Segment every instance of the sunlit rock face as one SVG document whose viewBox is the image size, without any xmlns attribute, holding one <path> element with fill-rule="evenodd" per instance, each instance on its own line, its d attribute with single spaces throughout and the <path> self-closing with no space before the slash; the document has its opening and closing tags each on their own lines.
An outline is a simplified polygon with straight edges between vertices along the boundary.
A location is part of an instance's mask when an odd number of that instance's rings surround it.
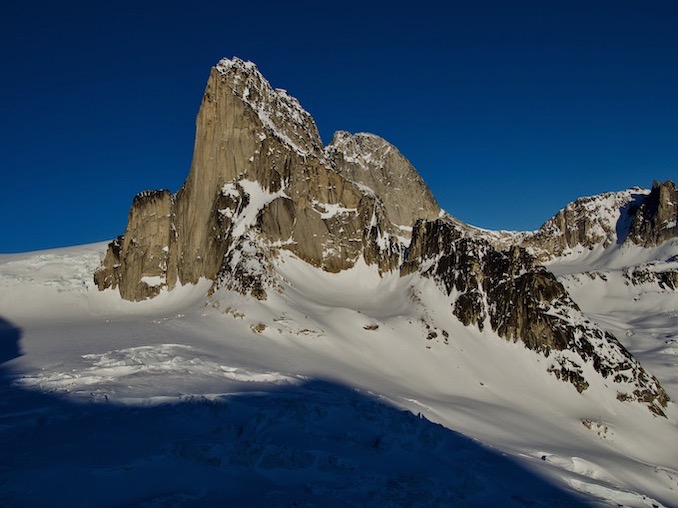
<svg viewBox="0 0 678 508">
<path fill-rule="evenodd" d="M 163 220 L 148 226 L 145 219 L 153 214 L 143 196 L 158 194 L 147 191 L 135 199 L 125 235 L 112 244 L 96 280 L 100 288 L 119 288 L 123 298 L 139 300 L 155 295 L 163 287 L 171 289 L 178 284 L 195 283 L 201 278 L 211 279 L 217 285 L 265 297 L 265 286 L 272 283 L 269 262 L 279 249 L 286 249 L 316 267 L 335 272 L 352 267 L 360 258 L 384 271 L 396 269 L 401 258 L 402 238 L 407 238 L 414 220 L 437 215 L 440 211 L 431 193 L 407 160 L 394 149 L 380 161 L 380 190 L 388 192 L 389 182 L 398 179 L 401 186 L 413 181 L 417 185 L 415 195 L 425 196 L 408 201 L 395 199 L 388 193 L 384 199 L 366 184 L 352 178 L 345 159 L 375 160 L 388 144 L 382 140 L 362 146 L 329 146 L 326 154 L 313 119 L 285 90 L 273 89 L 252 63 L 235 59 L 221 61 L 211 72 L 197 119 L 193 162 L 186 182 L 175 195 L 164 194 Z M 397 222 L 392 223 L 386 202 L 397 212 Z M 392 191 L 401 195 L 400 186 Z"/>
<path fill-rule="evenodd" d="M 606 248 L 615 245 L 638 245 L 644 247 L 652 247 L 657 246 L 668 240 L 678 237 L 678 191 L 672 180 L 661 183 L 654 182 L 651 190 L 636 188 L 618 192 L 611 192 L 589 197 L 580 198 L 569 204 L 541 226 L 537 231 L 515 236 L 514 240 L 529 249 L 539 260 L 546 261 L 571 253 L 576 248 L 592 250 L 599 246 Z"/>
<path fill-rule="evenodd" d="M 149 191 L 138 194 L 135 198 L 131 209 L 125 234 L 110 244 L 101 269 L 95 275 L 95 280 L 100 290 L 109 287 L 118 288 L 123 298 L 137 300 L 155 296 L 166 283 L 172 220 L 173 198 L 168 190 L 162 191 Z"/>
<path fill-rule="evenodd" d="M 366 133 L 351 134 L 344 131 L 337 131 L 325 152 L 338 172 L 353 181 L 370 188 L 380 199 L 383 203 L 389 218 L 394 224 L 409 228 L 419 219 L 436 219 L 441 211 L 432 193 L 413 166 L 394 146 L 378 136 Z"/>
</svg>

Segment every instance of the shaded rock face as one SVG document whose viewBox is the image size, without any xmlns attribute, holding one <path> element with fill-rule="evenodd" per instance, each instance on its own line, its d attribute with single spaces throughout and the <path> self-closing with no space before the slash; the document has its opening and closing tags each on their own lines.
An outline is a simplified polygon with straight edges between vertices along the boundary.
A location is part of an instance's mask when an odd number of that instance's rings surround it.
<svg viewBox="0 0 678 508">
<path fill-rule="evenodd" d="M 630 241 L 645 247 L 649 247 L 658 245 L 669 239 L 678 237 L 678 190 L 673 182 L 667 181 L 661 184 L 654 181 L 651 191 L 638 207 L 633 210 L 634 214 L 628 237 Z"/>
<path fill-rule="evenodd" d="M 561 328 L 561 321 L 546 313 L 552 306 L 577 308 L 564 289 L 551 273 L 534 265 L 533 258 L 522 248 L 515 246 L 506 251 L 495 250 L 488 242 L 464 235 L 460 229 L 445 220 L 418 223 L 413 233 L 413 238 L 403 270 L 404 274 L 420 271 L 425 275 L 433 278 L 441 284 L 447 294 L 452 297 L 452 311 L 464 325 L 475 325 L 481 330 L 488 326 L 505 338 L 513 340 L 521 339 L 528 348 L 543 352 L 552 349 L 562 350 L 568 346 L 569 332 Z"/>
<path fill-rule="evenodd" d="M 466 326 L 476 326 L 481 330 L 489 328 L 507 340 L 522 341 L 526 347 L 553 359 L 548 370 L 560 379 L 572 383 L 580 393 L 590 386 L 585 377 L 585 365 L 590 366 L 604 378 L 609 378 L 627 387 L 618 391 L 623 399 L 645 402 L 655 414 L 662 415 L 669 399 L 660 385 L 611 334 L 603 331 L 585 317 L 553 274 L 535 264 L 535 259 L 523 248 L 514 246 L 505 251 L 497 250 L 487 241 L 469 236 L 453 223 L 444 219 L 418 222 L 413 231 L 411 244 L 401 270 L 402 274 L 420 273 L 435 280 L 450 300 L 451 312 Z"/>
</svg>

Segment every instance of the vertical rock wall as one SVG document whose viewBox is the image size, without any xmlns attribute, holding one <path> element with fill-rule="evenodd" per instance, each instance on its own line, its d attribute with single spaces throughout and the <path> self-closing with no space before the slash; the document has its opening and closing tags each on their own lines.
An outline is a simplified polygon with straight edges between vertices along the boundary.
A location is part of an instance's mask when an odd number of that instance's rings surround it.
<svg viewBox="0 0 678 508">
<path fill-rule="evenodd" d="M 662 183 L 654 182 L 650 193 L 635 211 L 634 217 L 629 234 L 629 239 L 636 244 L 646 247 L 656 246 L 672 238 L 678 237 L 678 190 L 673 181 L 667 181 Z"/>
<path fill-rule="evenodd" d="M 135 197 L 131 209 L 125 234 L 110 244 L 102 269 L 95 273 L 95 280 L 100 290 L 107 287 L 118 288 L 122 297 L 131 300 L 139 300 L 157 295 L 161 288 L 166 285 L 170 242 L 172 234 L 172 221 L 173 201 L 171 193 L 167 190 L 142 192 Z"/>
</svg>

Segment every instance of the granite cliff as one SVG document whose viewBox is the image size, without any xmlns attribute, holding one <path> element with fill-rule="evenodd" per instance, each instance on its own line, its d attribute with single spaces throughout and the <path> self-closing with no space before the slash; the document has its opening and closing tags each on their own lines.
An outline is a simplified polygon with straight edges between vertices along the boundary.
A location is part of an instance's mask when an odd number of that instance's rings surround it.
<svg viewBox="0 0 678 508">
<path fill-rule="evenodd" d="M 628 239 L 634 243 L 646 247 L 656 246 L 670 239 L 678 237 L 678 190 L 674 182 L 668 181 L 662 183 L 654 182 L 652 188 L 643 200 L 633 206 L 631 212 L 633 217 L 628 234 Z"/>
<path fill-rule="evenodd" d="M 176 195 L 146 191 L 135 198 L 125 234 L 112 244 L 102 269 L 94 276 L 99 288 L 118 288 L 124 299 L 139 300 L 152 296 L 163 287 L 171 289 L 178 284 L 196 283 L 201 277 L 214 281 L 216 286 L 237 289 L 264 298 L 270 259 L 278 249 L 286 249 L 313 265 L 328 271 L 337 271 L 351 267 L 360 257 L 386 271 L 398 267 L 403 244 L 397 238 L 407 232 L 388 218 L 387 208 L 398 209 L 397 219 L 409 227 L 412 219 L 433 217 L 440 212 L 431 194 L 406 160 L 384 140 L 364 147 L 359 157 L 352 144 L 332 144 L 325 151 L 313 119 L 286 91 L 273 89 L 252 63 L 235 59 L 221 61 L 211 72 L 197 119 L 194 155 L 188 178 Z M 377 161 L 384 150 L 388 161 L 395 160 L 397 164 L 382 164 L 384 183 L 399 178 L 417 180 L 427 191 L 426 199 L 401 197 L 397 203 L 380 200 L 374 191 L 347 176 L 371 168 L 353 167 L 351 160 Z M 390 171 L 398 172 L 392 179 Z"/>
</svg>

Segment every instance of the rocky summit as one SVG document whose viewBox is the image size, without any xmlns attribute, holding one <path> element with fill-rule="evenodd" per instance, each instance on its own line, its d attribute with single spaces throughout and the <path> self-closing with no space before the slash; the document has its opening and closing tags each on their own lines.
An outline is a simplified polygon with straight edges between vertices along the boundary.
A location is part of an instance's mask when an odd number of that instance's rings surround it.
<svg viewBox="0 0 678 508">
<path fill-rule="evenodd" d="M 287 91 L 273 88 L 252 63 L 233 58 L 220 61 L 211 71 L 197 118 L 193 160 L 187 180 L 175 195 L 168 191 L 145 191 L 134 198 L 125 233 L 110 244 L 104 261 L 94 276 L 98 289 L 117 289 L 124 299 L 137 301 L 153 297 L 162 291 L 207 279 L 212 281 L 212 291 L 231 290 L 265 301 L 271 291 L 283 291 L 276 265 L 282 251 L 287 251 L 319 271 L 341 272 L 363 262 L 383 275 L 389 274 L 433 280 L 449 304 L 449 311 L 462 325 L 521 343 L 549 360 L 547 371 L 585 393 L 593 375 L 615 384 L 619 400 L 641 402 L 661 416 L 669 398 L 659 384 L 616 339 L 586 318 L 554 275 L 538 263 L 562 255 L 578 247 L 590 249 L 630 242 L 642 247 L 655 246 L 678 235 L 676 189 L 674 183 L 655 184 L 650 192 L 638 189 L 579 200 L 565 208 L 536 232 L 515 234 L 478 231 L 442 212 L 429 188 L 406 158 L 387 141 L 373 134 L 337 132 L 329 146 L 324 147 L 313 119 Z"/>
<path fill-rule="evenodd" d="M 146 191 L 135 198 L 125 234 L 112 244 L 105 262 L 95 279 L 100 289 L 118 287 L 123 298 L 137 301 L 157 294 L 162 288 L 197 282 L 201 277 L 215 281 L 215 287 L 229 287 L 265 299 L 271 259 L 279 249 L 286 249 L 312 265 L 332 273 L 351 267 L 360 257 L 384 270 L 397 269 L 408 228 L 413 220 L 432 217 L 440 213 L 434 198 L 406 159 L 384 140 L 370 138 L 370 142 L 337 142 L 324 149 L 313 119 L 286 91 L 273 89 L 252 63 L 235 60 L 222 60 L 211 72 L 197 119 L 194 155 L 188 179 L 176 195 Z M 391 181 L 417 182 L 427 194 L 383 200 L 366 184 L 378 183 L 367 177 L 376 166 L 381 169 L 382 189 Z M 389 220 L 388 208 L 398 211 L 396 216 L 406 227 Z"/>
</svg>

